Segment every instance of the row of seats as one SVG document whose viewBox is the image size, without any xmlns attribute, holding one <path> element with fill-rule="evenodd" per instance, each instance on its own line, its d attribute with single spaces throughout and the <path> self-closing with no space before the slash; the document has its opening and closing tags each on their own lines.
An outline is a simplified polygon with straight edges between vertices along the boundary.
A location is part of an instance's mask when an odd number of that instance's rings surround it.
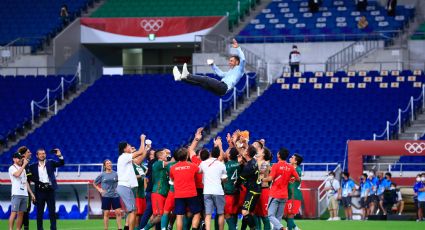
<svg viewBox="0 0 425 230">
<path fill-rule="evenodd" d="M 85 10 L 89 4 L 93 4 L 94 0 L 64 0 L 60 1 L 42 0 L 35 1 L 29 0 L 21 0 L 17 1 L 13 0 L 1 0 L 0 15 L 2 15 L 2 19 L 0 22 L 0 46 L 6 45 L 18 38 L 22 39 L 13 45 L 31 46 L 33 52 L 40 48 L 45 40 L 54 36 L 62 29 L 64 25 L 60 17 L 60 10 L 63 5 L 67 5 L 69 14 L 69 20 L 73 20 L 80 15 L 81 10 Z"/>
<path fill-rule="evenodd" d="M 56 212 L 58 219 L 86 219 L 88 215 L 88 206 L 86 205 L 84 206 L 84 210 L 80 212 L 80 210 L 77 205 L 73 205 L 70 211 L 68 213 L 64 205 L 60 205 L 58 211 Z M 0 219 L 8 219 L 10 215 L 11 210 L 11 206 L 10 205 L 7 207 L 0 207 Z M 29 213 L 29 218 L 32 219 L 36 219 L 37 217 L 37 208 L 34 206 L 33 210 Z M 49 219 L 49 211 L 46 207 L 46 209 L 43 215 L 43 219 Z M 2 210 L 5 209 L 6 211 Z"/>
<path fill-rule="evenodd" d="M 125 140 L 138 147 L 140 134 L 145 133 L 153 142 L 153 148 L 159 148 L 166 147 L 172 150 L 187 144 L 198 127 L 203 127 L 207 128 L 217 120 L 219 112 L 219 97 L 200 88 L 181 82 L 175 82 L 172 75 L 147 75 L 105 75 L 98 80 L 85 92 L 25 139 L 19 142 L 17 146 L 25 145 L 33 150 L 42 146 L 48 150 L 57 147 L 61 149 L 66 159 L 67 164 L 78 163 L 98 163 L 108 158 L 115 162 L 118 156 L 117 146 L 120 141 Z M 17 148 L 13 149 L 0 156 L 0 163 L 9 164 L 11 155 Z M 241 80 L 236 87 L 240 89 L 244 87 L 246 81 Z M 90 167 L 86 171 L 99 171 L 99 167 Z M 65 167 L 64 170 L 75 171 L 74 167 Z M 250 84 L 255 88 L 255 79 L 253 78 Z M 224 108 L 231 106 L 229 102 Z M 230 96 L 230 91 L 225 97 Z"/>
<path fill-rule="evenodd" d="M 311 88 L 302 88 L 298 90 L 281 90 L 281 84 L 275 83 L 259 98 L 222 131 L 218 135 L 225 139 L 226 133 L 231 133 L 238 129 L 250 131 L 250 141 L 265 138 L 267 148 L 271 149 L 274 156 L 280 147 L 286 147 L 293 153 L 299 153 L 304 156 L 305 162 L 334 162 L 343 163 L 347 140 L 353 140 L 372 139 L 372 133 L 381 133 L 387 120 L 393 121 L 397 118 L 398 108 L 405 108 L 411 96 L 418 97 L 422 90 L 411 86 L 396 88 L 389 88 L 385 90 L 336 88 L 332 90 L 315 90 Z M 305 170 L 320 170 L 318 166 Z M 213 143 L 209 143 L 206 147 L 211 147 Z"/>
<path fill-rule="evenodd" d="M 275 42 L 322 41 L 360 40 L 367 36 L 367 39 L 387 39 L 396 35 L 396 30 L 401 30 L 414 14 L 414 9 L 409 6 L 397 6 L 397 16 L 393 17 L 388 16 L 384 8 L 380 6 L 375 2 L 369 2 L 366 12 L 360 12 L 356 10 L 356 6 L 350 1 L 334 1 L 324 2 L 317 13 L 310 12 L 308 6 L 308 1 L 290 0 L 292 1 L 274 0 L 254 19 L 237 35 L 238 42 L 247 43 L 266 42 L 271 43 Z M 357 28 L 357 23 L 362 16 L 366 17 L 368 24 L 367 28 L 361 29 Z"/>
<path fill-rule="evenodd" d="M 91 17 L 159 17 L 182 16 L 229 16 L 229 26 L 231 27 L 238 23 L 239 18 L 243 18 L 250 10 L 250 8 L 255 6 L 258 1 L 256 0 L 206 0 L 202 1 L 192 0 L 175 0 L 173 1 L 167 0 L 145 1 L 133 0 L 109 0 L 99 9 L 92 14 Z M 238 4 L 239 6 L 240 12 L 238 12 Z"/>
<path fill-rule="evenodd" d="M 57 89 L 61 83 L 62 76 L 65 80 L 69 81 L 74 77 L 71 75 L 41 75 L 33 76 L 35 75 L 21 76 L 23 75 L 13 76 L 9 75 L 5 76 L 0 75 L 0 84 L 2 88 L 0 91 L 0 142 L 5 143 L 8 136 L 13 135 L 16 131 L 16 130 L 21 128 L 27 123 L 31 121 L 31 107 L 30 105 L 32 100 L 39 101 L 46 97 L 47 89 Z M 52 104 L 54 100 L 60 97 L 60 90 L 50 93 L 50 104 Z M 37 107 L 35 107 L 35 117 L 37 118 L 41 110 Z M 44 107 L 48 104 L 46 99 L 39 104 Z M 65 93 L 70 89 L 70 84 L 65 84 Z"/>
</svg>

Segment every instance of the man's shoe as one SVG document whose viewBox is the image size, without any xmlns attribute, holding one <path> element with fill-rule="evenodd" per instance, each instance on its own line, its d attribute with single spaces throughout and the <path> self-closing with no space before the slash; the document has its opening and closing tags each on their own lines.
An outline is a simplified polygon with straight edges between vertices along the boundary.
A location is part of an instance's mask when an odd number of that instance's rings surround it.
<svg viewBox="0 0 425 230">
<path fill-rule="evenodd" d="M 173 69 L 174 80 L 176 81 L 180 81 L 182 77 L 182 75 L 178 69 L 177 65 L 176 67 L 175 65 Z"/>
<path fill-rule="evenodd" d="M 182 69 L 181 79 L 186 79 L 189 74 L 190 74 L 187 68 L 187 64 L 185 62 Z"/>
</svg>

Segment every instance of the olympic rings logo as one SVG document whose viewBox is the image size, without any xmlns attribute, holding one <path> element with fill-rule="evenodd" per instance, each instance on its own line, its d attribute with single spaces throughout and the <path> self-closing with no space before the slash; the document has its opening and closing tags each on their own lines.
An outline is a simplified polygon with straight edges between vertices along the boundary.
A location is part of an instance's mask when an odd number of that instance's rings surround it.
<svg viewBox="0 0 425 230">
<path fill-rule="evenodd" d="M 425 143 L 421 142 L 422 143 L 406 143 L 405 146 L 404 146 L 407 151 L 411 154 L 417 153 L 418 154 L 422 153 L 425 149 Z"/>
<path fill-rule="evenodd" d="M 153 31 L 155 32 L 159 30 L 164 24 L 164 21 L 162 20 L 152 20 L 154 19 L 147 20 L 145 19 L 140 22 L 140 26 L 147 32 Z"/>
</svg>

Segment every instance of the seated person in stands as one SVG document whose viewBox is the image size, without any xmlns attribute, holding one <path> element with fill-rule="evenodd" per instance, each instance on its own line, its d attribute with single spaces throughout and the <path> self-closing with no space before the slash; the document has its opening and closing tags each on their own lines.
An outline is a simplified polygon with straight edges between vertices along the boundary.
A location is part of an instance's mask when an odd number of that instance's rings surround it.
<svg viewBox="0 0 425 230">
<path fill-rule="evenodd" d="M 66 26 L 69 22 L 69 16 L 68 9 L 67 5 L 63 5 L 61 8 L 60 13 L 60 17 L 63 25 Z"/>
<path fill-rule="evenodd" d="M 368 26 L 368 22 L 365 16 L 362 16 L 359 20 L 357 25 L 358 29 L 364 29 Z"/>
<path fill-rule="evenodd" d="M 321 4 L 321 0 L 309 0 L 308 2 L 308 6 L 310 10 L 310 12 L 312 12 L 313 13 L 318 12 L 320 4 Z"/>
<path fill-rule="evenodd" d="M 388 0 L 387 3 L 386 8 L 388 16 L 395 16 L 396 14 L 396 12 L 397 0 Z"/>
<path fill-rule="evenodd" d="M 357 11 L 365 11 L 367 7 L 368 3 L 368 1 L 366 0 L 356 0 L 356 7 Z"/>
<path fill-rule="evenodd" d="M 396 203 L 393 205 L 392 210 L 398 213 L 398 215 L 401 215 L 404 209 L 404 202 L 402 198 L 402 195 L 400 190 L 395 183 L 391 183 L 390 191 L 391 190 L 395 190 L 396 192 Z"/>
</svg>

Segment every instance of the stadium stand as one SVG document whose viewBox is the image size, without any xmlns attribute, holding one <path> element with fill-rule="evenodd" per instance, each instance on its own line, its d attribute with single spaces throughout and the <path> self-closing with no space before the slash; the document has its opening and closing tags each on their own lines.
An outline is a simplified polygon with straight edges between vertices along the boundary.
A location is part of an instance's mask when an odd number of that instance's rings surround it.
<svg viewBox="0 0 425 230">
<path fill-rule="evenodd" d="M 37 1 L 25 0 L 16 1 L 12 0 L 2 0 L 2 5 L 0 8 L 0 15 L 2 15 L 2 19 L 0 23 L 0 46 L 5 45 L 19 38 L 22 39 L 12 45 L 30 46 L 33 52 L 40 48 L 44 41 L 55 36 L 64 26 L 60 17 L 60 8 L 65 4 L 68 8 L 70 22 L 80 15 L 81 10 L 85 10 L 89 4 L 92 4 L 94 0 L 67 0 L 59 1 L 41 0 Z"/>
<path fill-rule="evenodd" d="M 401 30 L 407 24 L 414 14 L 414 9 L 409 6 L 397 6 L 397 16 L 393 17 L 388 16 L 384 8 L 374 1 L 370 1 L 366 11 L 360 12 L 356 10 L 355 1 L 324 1 L 318 12 L 314 13 L 309 12 L 308 1 L 304 0 L 291 0 L 287 1 L 279 0 L 274 0 L 254 19 L 240 32 L 237 38 L 240 43 L 247 42 L 247 43 L 264 42 L 263 36 L 271 36 L 266 38 L 265 42 L 299 42 L 303 41 L 307 42 L 324 41 L 358 40 L 364 38 L 367 34 L 369 39 L 384 39 L 391 38 L 397 34 L 393 31 Z M 361 16 L 365 16 L 369 24 L 365 29 L 357 29 L 357 22 Z M 377 32 L 373 37 L 369 34 L 373 32 Z M 258 36 L 256 37 L 246 37 L 248 36 Z M 288 36 L 283 39 L 282 36 Z"/>
<path fill-rule="evenodd" d="M 222 16 L 229 15 L 229 26 L 231 27 L 237 24 L 239 19 L 237 18 L 243 18 L 257 2 L 254 0 L 240 0 L 240 14 L 238 11 L 238 0 L 207 0 L 203 1 L 191 0 L 163 0 L 149 1 L 127 0 L 124 1 L 120 0 L 110 0 L 90 16 L 93 17 L 154 17 L 167 16 L 165 17 L 174 16 Z"/>
<path fill-rule="evenodd" d="M 347 140 L 371 139 L 374 132 L 379 133 L 384 129 L 386 120 L 394 121 L 398 114 L 397 110 L 406 106 L 411 96 L 417 97 L 421 92 L 421 85 L 425 80 L 425 75 L 421 72 L 416 76 L 412 76 L 412 71 L 396 71 L 342 72 L 332 73 L 317 73 L 307 72 L 297 77 L 288 75 L 284 78 L 277 79 L 279 83 L 273 84 L 264 94 L 219 134 L 224 138 L 227 133 L 231 133 L 238 129 L 251 131 L 250 141 L 264 138 L 268 147 L 275 153 L 283 146 L 289 148 L 291 152 L 298 152 L 303 155 L 306 162 L 343 162 Z M 320 166 L 305 167 L 305 170 L 326 170 Z M 206 147 L 211 147 L 213 143 L 209 143 Z M 418 168 L 413 167 L 408 169 L 413 170 Z"/>
<path fill-rule="evenodd" d="M 56 89 L 61 83 L 61 78 L 69 80 L 73 78 L 73 76 L 58 75 L 36 75 L 38 76 L 30 75 L 25 76 L 21 75 L 13 76 L 9 75 L 5 76 L 0 76 L 0 85 L 2 86 L 2 90 L 0 90 L 0 121 L 0 142 L 4 144 L 7 138 L 14 135 L 15 132 L 20 129 L 29 122 L 31 122 L 31 109 L 30 104 L 32 100 L 42 100 L 42 98 L 46 96 L 47 89 Z M 57 93 L 50 93 L 51 101 L 53 101 L 61 95 Z M 37 107 L 34 112 L 38 117 L 40 111 Z M 68 85 L 65 90 L 66 93 L 70 89 Z M 47 104 L 45 99 L 43 105 Z"/>
<path fill-rule="evenodd" d="M 128 141 L 138 147 L 141 132 L 145 133 L 153 142 L 153 148 L 159 148 L 166 147 L 172 150 L 188 143 L 196 128 L 203 126 L 207 128 L 217 120 L 219 109 L 219 98 L 201 89 L 187 84 L 175 82 L 171 75 L 136 75 L 124 75 L 104 76 L 74 101 L 45 124 L 17 145 L 25 145 L 34 150 L 40 147 L 44 147 L 48 150 L 59 146 L 66 157 L 68 163 L 98 163 L 108 158 L 114 161 L 117 157 L 117 143 L 128 137 Z M 14 149 L 0 156 L 0 164 L 9 164 Z M 242 88 L 246 81 L 241 80 L 237 87 Z M 76 171 L 77 167 L 66 167 L 65 170 Z M 83 169 L 98 171 L 98 167 Z M 251 83 L 255 88 L 255 79 Z M 233 105 L 228 102 L 227 107 Z"/>
</svg>

